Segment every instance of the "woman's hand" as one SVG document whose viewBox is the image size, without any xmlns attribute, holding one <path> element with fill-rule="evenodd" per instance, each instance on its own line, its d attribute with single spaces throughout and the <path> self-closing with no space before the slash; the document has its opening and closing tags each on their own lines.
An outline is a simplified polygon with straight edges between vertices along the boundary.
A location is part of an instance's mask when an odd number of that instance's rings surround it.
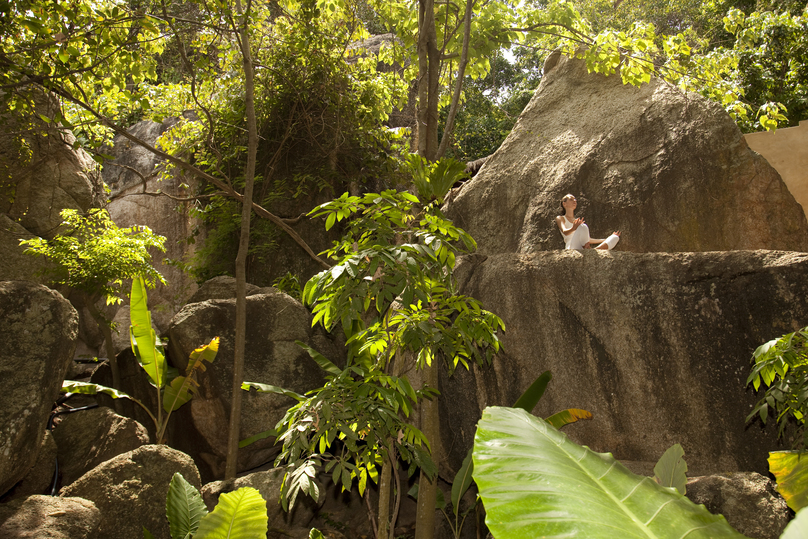
<svg viewBox="0 0 808 539">
<path fill-rule="evenodd" d="M 582 224 L 584 224 L 584 220 L 581 218 L 576 218 L 573 223 L 571 230 L 574 231 Z"/>
</svg>

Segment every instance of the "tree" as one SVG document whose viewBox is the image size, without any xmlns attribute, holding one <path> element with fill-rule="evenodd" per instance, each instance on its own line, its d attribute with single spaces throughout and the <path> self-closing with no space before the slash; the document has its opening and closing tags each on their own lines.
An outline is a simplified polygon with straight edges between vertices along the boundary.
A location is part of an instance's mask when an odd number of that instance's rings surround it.
<svg viewBox="0 0 808 539">
<path fill-rule="evenodd" d="M 66 209 L 61 212 L 63 231 L 50 240 L 39 238 L 20 241 L 26 248 L 25 253 L 35 256 L 43 256 L 53 263 L 48 270 L 53 283 L 65 285 L 78 292 L 87 308 L 104 336 L 106 351 L 111 369 L 114 388 L 121 389 L 120 373 L 112 340 L 112 325 L 95 305 L 103 297 L 107 305 L 122 303 L 124 280 L 142 276 L 145 284 L 153 288 L 157 282 L 166 284 L 164 278 L 152 265 L 149 249 L 164 251 L 165 237 L 154 234 L 148 227 L 138 226 L 122 229 L 113 222 L 106 210 L 92 209 L 84 216 L 76 210 Z"/>
<path fill-rule="evenodd" d="M 283 487 L 292 499 L 299 492 L 312 492 L 315 465 L 324 465 L 336 482 L 349 490 L 356 479 L 362 493 L 369 478 L 380 482 L 377 537 L 392 537 L 396 512 L 402 493 L 397 477 L 398 456 L 410 465 L 410 473 L 421 467 L 419 505 L 423 505 L 428 482 L 434 487 L 436 469 L 421 446 L 438 442 L 438 431 L 424 428 L 423 410 L 420 430 L 401 421 L 399 412 L 408 417 L 415 404 L 436 403 L 437 380 L 427 378 L 420 391 L 414 391 L 407 378 L 413 370 L 436 373 L 441 364 L 451 372 L 459 366 L 469 368 L 470 363 L 488 365 L 499 348 L 498 331 L 505 328 L 501 320 L 473 299 L 460 294 L 453 272 L 457 255 L 475 249 L 474 239 L 447 220 L 440 210 L 443 198 L 464 168 L 462 164 L 449 159 L 431 165 L 415 154 L 409 160 L 419 198 L 407 192 L 384 191 L 357 197 L 346 194 L 314 210 L 313 215 L 326 217 L 326 229 L 347 220 L 347 234 L 327 253 L 336 265 L 310 279 L 303 292 L 303 302 L 313 307 L 313 322 L 322 324 L 329 331 L 341 326 L 347 338 L 348 366 L 339 370 L 310 349 L 310 353 L 330 374 L 328 384 L 304 397 L 293 395 L 300 403 L 289 410 L 276 433 L 284 445 L 279 461 L 290 465 Z M 423 520 L 424 513 L 435 513 L 434 497 L 415 526 L 431 537 L 435 523 Z M 270 386 L 246 382 L 244 387 L 278 392 Z M 393 501 L 390 494 L 394 489 L 397 499 Z"/>
</svg>

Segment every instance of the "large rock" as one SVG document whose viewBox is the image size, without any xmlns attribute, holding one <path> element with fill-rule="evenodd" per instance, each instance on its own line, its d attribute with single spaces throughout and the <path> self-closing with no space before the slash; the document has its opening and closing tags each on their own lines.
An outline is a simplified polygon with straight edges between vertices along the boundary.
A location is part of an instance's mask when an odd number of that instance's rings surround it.
<svg viewBox="0 0 808 539">
<path fill-rule="evenodd" d="M 221 340 L 217 359 L 198 378 L 200 385 L 196 397 L 176 413 L 175 446 L 191 454 L 199 464 L 204 478 L 216 479 L 222 477 L 226 456 L 228 427 L 233 379 L 235 300 L 207 300 L 186 306 L 173 318 L 169 333 L 170 356 L 173 363 L 180 369 L 185 369 L 190 352 L 219 335 Z M 247 326 L 244 380 L 275 385 L 302 393 L 322 385 L 324 380 L 322 370 L 295 341 L 303 341 L 334 361 L 340 361 L 336 345 L 318 328 L 312 329 L 310 313 L 295 299 L 271 287 L 247 298 Z M 243 397 L 240 440 L 272 428 L 294 402 L 291 398 L 278 395 L 244 392 Z M 239 450 L 239 470 L 248 470 L 271 460 L 278 451 L 273 439 L 266 439 Z"/>
<path fill-rule="evenodd" d="M 582 408 L 593 412 L 594 419 L 565 427 L 570 438 L 600 452 L 610 451 L 620 460 L 655 462 L 674 442 L 682 444 L 691 473 L 706 474 L 735 471 L 767 472 L 767 452 L 780 447 L 773 424 L 764 429 L 758 421 L 747 424 L 744 420 L 759 396 L 746 386 L 752 352 L 759 344 L 808 324 L 808 254 L 765 251 L 660 254 L 589 251 L 558 251 L 463 258 L 457 273 L 463 292 L 481 300 L 487 308 L 502 317 L 508 329 L 502 337 L 503 351 L 489 369 L 459 370 L 450 380 L 441 380 L 442 442 L 450 449 L 449 468 L 456 471 L 471 444 L 481 410 L 487 405 L 511 405 L 545 369 L 552 371 L 553 379 L 534 413 L 543 418 L 565 408 Z"/>
<path fill-rule="evenodd" d="M 522 253 L 563 248 L 563 240 L 553 220 L 561 211 L 560 200 L 565 193 L 573 193 L 580 203 L 576 215 L 585 218 L 595 238 L 604 238 L 615 229 L 624 232 L 618 250 L 640 252 L 671 252 L 749 249 L 774 249 L 808 251 L 808 225 L 804 214 L 775 170 L 759 155 L 749 150 L 734 122 L 719 105 L 690 92 L 686 94 L 657 78 L 639 88 L 622 84 L 620 77 L 587 73 L 584 61 L 563 59 L 542 80 L 540 86 L 504 143 L 450 205 L 448 215 L 477 240 L 481 253 Z"/>
<path fill-rule="evenodd" d="M 0 286 L 0 340 L 3 344 L 3 351 L 0 355 L 0 496 L 25 476 L 35 461 L 44 435 L 46 423 L 53 403 L 59 394 L 62 382 L 72 360 L 78 328 L 78 316 L 74 308 L 60 294 L 43 286 L 24 281 L 1 281 Z"/>
<path fill-rule="evenodd" d="M 72 149 L 76 140 L 72 133 L 53 123 L 47 123 L 34 116 L 26 121 L 8 118 L 8 112 L 4 111 L 0 114 L 6 128 L 0 132 L 0 214 L 6 214 L 30 232 L 43 237 L 52 237 L 62 220 L 59 214 L 65 208 L 84 210 L 99 204 L 103 196 L 103 189 L 97 164 L 85 151 Z M 60 106 L 57 99 L 38 93 L 34 98 L 36 114 L 53 118 Z"/>
<path fill-rule="evenodd" d="M 168 175 L 162 175 L 163 161 L 154 154 L 119 134 L 115 136 L 113 147 L 108 151 L 116 158 L 104 163 L 103 178 L 111 188 L 110 201 L 107 208 L 117 225 L 123 227 L 142 225 L 150 227 L 155 233 L 167 237 L 165 253 L 153 252 L 155 268 L 167 279 L 168 286 L 159 286 L 149 292 L 149 306 L 151 310 L 153 323 L 160 333 L 166 331 L 171 318 L 181 308 L 196 289 L 196 283 L 179 265 L 168 261 L 188 262 L 194 251 L 194 243 L 183 241 L 193 236 L 200 222 L 191 216 L 192 201 L 179 201 L 172 197 L 188 197 L 188 184 L 194 184 L 179 169 Z M 159 146 L 158 138 L 178 122 L 178 118 L 168 118 L 163 122 L 141 121 L 128 129 L 129 133 L 153 146 Z M 128 305 L 122 304 L 116 319 L 124 328 L 128 328 Z M 127 346 L 128 338 L 125 331 L 120 333 L 123 339 L 115 343 L 118 352 Z M 172 196 L 157 196 L 143 194 L 161 192 Z"/>
<path fill-rule="evenodd" d="M 57 455 L 57 446 L 51 431 L 46 430 L 38 452 L 37 459 L 27 475 L 18 483 L 3 498 L 3 502 L 14 500 L 23 499 L 33 495 L 51 494 L 56 467 Z"/>
<path fill-rule="evenodd" d="M 61 497 L 78 497 L 93 501 L 101 513 L 101 521 L 95 539 L 141 538 L 143 526 L 150 531 L 156 539 L 166 539 L 170 537 L 168 522 L 166 518 L 166 500 L 170 482 L 175 473 L 180 473 L 197 490 L 201 488 L 198 470 L 189 456 L 164 445 L 148 445 L 118 456 L 96 467 L 68 486 L 61 490 Z"/>
<path fill-rule="evenodd" d="M 0 536 L 4 539 L 96 539 L 101 516 L 99 510 L 91 501 L 79 498 L 64 498 L 40 495 L 35 495 L 27 498 L 0 505 Z M 126 537 L 120 534 L 120 538 Z"/>
<path fill-rule="evenodd" d="M 745 536 L 756 539 L 778 539 L 791 518 L 786 501 L 776 492 L 774 481 L 754 472 L 748 473 L 739 472 L 692 478 L 688 480 L 686 496 L 695 503 L 702 504 L 713 514 L 722 514 L 733 527 Z"/>
<path fill-rule="evenodd" d="M 117 415 L 108 407 L 99 407 L 62 416 L 53 433 L 58 449 L 59 469 L 61 476 L 61 485 L 67 486 L 93 468 L 121 454 L 131 451 L 149 443 L 149 435 L 143 425 L 131 419 Z"/>
</svg>

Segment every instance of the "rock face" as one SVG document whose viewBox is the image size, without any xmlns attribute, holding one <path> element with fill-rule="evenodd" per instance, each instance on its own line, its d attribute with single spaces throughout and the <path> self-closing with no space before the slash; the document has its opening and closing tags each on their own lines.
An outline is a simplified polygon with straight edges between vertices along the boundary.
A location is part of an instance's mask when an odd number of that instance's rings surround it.
<svg viewBox="0 0 808 539">
<path fill-rule="evenodd" d="M 457 273 L 463 293 L 473 296 L 503 319 L 507 329 L 502 338 L 503 351 L 491 367 L 467 372 L 460 368 L 451 380 L 441 380 L 442 444 L 451 449 L 449 467 L 456 471 L 473 439 L 476 423 L 485 405 L 511 406 L 542 372 L 549 369 L 554 377 L 534 413 L 542 418 L 566 408 L 583 408 L 593 413 L 594 419 L 565 427 L 570 438 L 600 452 L 611 452 L 620 460 L 655 462 L 674 442 L 682 444 L 689 469 L 694 475 L 746 470 L 767 473 L 767 452 L 781 447 L 772 424 L 764 430 L 759 422 L 745 423 L 745 418 L 758 396 L 746 386 L 752 351 L 762 343 L 805 325 L 808 320 L 808 254 L 769 251 L 656 254 L 591 251 L 545 251 L 528 255 L 477 256 L 463 259 Z"/>
<path fill-rule="evenodd" d="M 138 422 L 118 415 L 108 408 L 102 407 L 64 415 L 53 432 L 57 445 L 62 486 L 67 486 L 93 468 L 121 454 L 131 451 L 149 443 L 149 437 L 145 428 Z"/>
<path fill-rule="evenodd" d="M 198 378 L 200 386 L 197 397 L 178 411 L 175 424 L 176 446 L 192 455 L 198 463 L 205 462 L 209 469 L 199 466 L 204 478 L 215 479 L 222 476 L 226 454 L 228 425 L 231 398 L 235 313 L 235 300 L 211 300 L 185 306 L 173 319 L 169 333 L 170 359 L 181 370 L 185 368 L 190 352 L 215 337 L 220 336 L 220 349 L 215 361 Z M 303 393 L 323 384 L 323 372 L 304 350 L 295 344 L 296 339 L 305 342 L 327 357 L 338 362 L 340 356 L 334 344 L 318 329 L 312 329 L 310 313 L 296 300 L 272 288 L 268 288 L 247 298 L 247 330 L 244 380 L 275 385 Z M 243 394 L 240 440 L 272 428 L 294 402 L 291 398 L 253 392 Z M 239 469 L 246 470 L 268 462 L 279 450 L 273 446 L 274 439 L 267 439 L 239 450 Z"/>
<path fill-rule="evenodd" d="M 702 504 L 713 514 L 722 514 L 735 529 L 744 535 L 756 539 L 778 539 L 790 520 L 789 510 L 785 500 L 776 492 L 774 482 L 760 474 L 740 472 L 693 478 L 688 480 L 686 496 L 695 503 Z"/>
<path fill-rule="evenodd" d="M 24 499 L 0 505 L 0 537 L 10 539 L 95 539 L 101 516 L 97 507 L 90 501 L 79 498 L 63 498 L 39 495 L 35 495 Z"/>
<path fill-rule="evenodd" d="M 27 475 L 10 491 L 4 496 L 9 500 L 14 500 L 23 499 L 33 495 L 50 494 L 52 486 L 54 474 L 56 469 L 57 449 L 56 443 L 51 432 L 46 430 L 43 440 L 38 452 L 37 459 Z"/>
<path fill-rule="evenodd" d="M 200 479 L 195 464 L 189 456 L 163 445 L 148 445 L 118 456 L 98 466 L 61 491 L 61 497 L 77 497 L 92 501 L 101 512 L 101 521 L 96 535 L 96 539 L 134 538 L 143 536 L 142 527 L 146 528 L 157 538 L 170 538 L 168 523 L 165 515 L 166 499 L 171 478 L 178 472 L 195 488 L 200 489 Z"/>
<path fill-rule="evenodd" d="M 190 181 L 179 171 L 163 179 L 160 173 L 163 162 L 152 153 L 117 134 L 111 153 L 116 158 L 104 164 L 103 177 L 112 190 L 108 207 L 111 216 L 118 226 L 146 225 L 156 233 L 168 237 L 165 253 L 152 253 L 155 267 L 161 272 L 168 282 L 168 286 L 160 286 L 149 292 L 149 304 L 152 314 L 153 323 L 161 332 L 166 331 L 171 318 L 197 288 L 191 277 L 175 265 L 165 264 L 164 259 L 186 261 L 193 251 L 192 246 L 182 240 L 193 235 L 197 221 L 190 216 L 191 203 L 177 201 L 165 196 L 149 196 L 141 193 L 158 191 L 180 197 L 187 195 L 184 185 Z M 158 137 L 177 123 L 178 118 L 170 118 L 161 123 L 142 121 L 127 129 L 131 134 L 152 145 L 157 145 Z M 128 314 L 128 308 L 124 304 L 118 311 L 125 319 Z M 120 321 L 128 327 L 128 319 Z M 128 337 L 123 333 L 124 341 L 128 341 Z"/>
<path fill-rule="evenodd" d="M 60 387 L 73 357 L 78 329 L 78 316 L 74 308 L 58 293 L 40 285 L 23 281 L 2 281 L 0 285 L 0 340 L 3 344 L 3 351 L 0 355 L 0 495 L 8 490 L 27 473 L 35 461 L 45 432 L 46 423 L 53 403 L 59 394 Z"/>
<path fill-rule="evenodd" d="M 76 139 L 69 131 L 57 128 L 54 124 L 46 124 L 36 117 L 25 122 L 9 119 L 6 111 L 0 111 L 0 117 L 5 128 L 0 133 L 0 246 L 4 246 L 3 259 L 0 263 L 0 280 L 33 279 L 29 269 L 41 269 L 19 246 L 19 239 L 28 239 L 33 235 L 51 238 L 61 222 L 60 211 L 68 207 L 84 211 L 99 204 L 103 196 L 103 189 L 97 165 L 87 152 L 72 147 Z M 58 106 L 55 100 L 39 95 L 35 97 L 37 113 L 52 118 Z"/>
<path fill-rule="evenodd" d="M 762 249 L 808 251 L 808 226 L 804 214 L 775 170 L 760 156 L 750 151 L 736 125 L 720 106 L 691 93 L 686 94 L 656 79 L 639 88 L 623 85 L 619 76 L 606 77 L 587 73 L 584 62 L 562 58 L 545 77 L 508 138 L 448 207 L 448 215 L 478 241 L 480 253 L 530 252 L 563 248 L 563 240 L 553 220 L 561 212 L 560 200 L 567 192 L 576 195 L 579 205 L 576 216 L 585 218 L 594 238 L 604 238 L 615 229 L 624 233 L 617 250 L 637 252 L 673 252 Z"/>
</svg>

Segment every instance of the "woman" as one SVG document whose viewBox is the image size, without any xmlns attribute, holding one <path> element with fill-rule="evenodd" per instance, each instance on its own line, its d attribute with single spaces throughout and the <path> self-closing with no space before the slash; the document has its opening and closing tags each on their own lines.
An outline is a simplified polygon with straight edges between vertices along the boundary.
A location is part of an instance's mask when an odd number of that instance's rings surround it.
<svg viewBox="0 0 808 539">
<path fill-rule="evenodd" d="M 590 238 L 589 230 L 583 219 L 574 217 L 574 212 L 577 207 L 577 201 L 573 195 L 567 194 L 562 199 L 562 214 L 556 217 L 556 223 L 563 236 L 566 245 L 565 249 L 574 249 L 579 250 L 589 248 L 594 244 L 599 244 L 594 248 L 602 250 L 611 250 L 616 245 L 620 238 L 620 231 L 616 231 L 604 240 Z"/>
</svg>

